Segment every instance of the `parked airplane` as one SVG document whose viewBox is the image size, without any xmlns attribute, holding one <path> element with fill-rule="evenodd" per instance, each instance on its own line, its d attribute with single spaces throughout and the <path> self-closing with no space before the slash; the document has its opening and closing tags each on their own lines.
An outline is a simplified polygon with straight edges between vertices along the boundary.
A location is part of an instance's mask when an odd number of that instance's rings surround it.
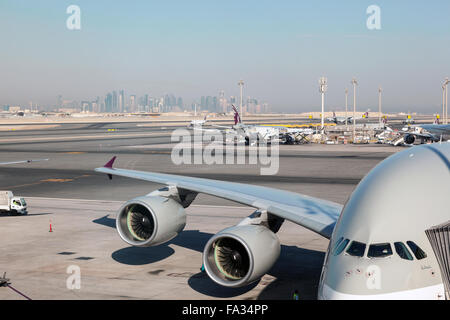
<svg viewBox="0 0 450 320">
<path fill-rule="evenodd" d="M 234 105 L 232 105 L 232 109 L 234 114 L 234 126 L 227 126 L 213 125 L 214 127 L 221 128 L 226 130 L 235 132 L 237 135 L 241 136 L 247 145 L 259 141 L 269 141 L 275 138 L 278 139 L 280 134 L 279 128 L 272 126 L 251 125 L 245 124 L 242 121 L 240 115 L 238 111 Z"/>
<path fill-rule="evenodd" d="M 320 279 L 318 298 L 323 299 L 444 299 L 444 289 L 438 262 L 424 231 L 450 219 L 450 211 L 446 201 L 450 188 L 450 143 L 419 146 L 394 154 L 377 165 L 358 185 L 344 207 L 335 203 L 287 191 L 258 186 L 200 178 L 113 168 L 114 156 L 105 166 L 94 170 L 110 176 L 115 175 L 159 183 L 166 186 L 147 195 L 127 201 L 119 210 L 116 220 L 116 227 L 121 238 L 130 245 L 143 247 L 161 244 L 170 240 L 183 230 L 186 223 L 185 209 L 193 202 L 198 193 L 204 193 L 233 201 L 256 208 L 255 212 L 235 226 L 226 228 L 210 238 L 203 251 L 203 264 L 208 275 L 214 282 L 227 287 L 241 287 L 258 280 L 272 268 L 280 253 L 280 243 L 276 235 L 285 218 L 330 239 Z M 420 190 L 420 196 L 411 196 L 411 190 Z"/>
<path fill-rule="evenodd" d="M 188 126 L 188 127 L 192 128 L 193 127 L 203 126 L 207 121 L 207 116 L 206 114 L 203 120 L 192 120 Z"/>
<path fill-rule="evenodd" d="M 417 138 L 421 139 L 423 143 L 427 141 L 435 142 L 444 141 L 450 140 L 450 124 L 424 124 L 416 126 L 414 131 L 401 131 L 402 134 L 404 134 L 404 142 L 407 144 L 413 144 Z"/>
<path fill-rule="evenodd" d="M 353 118 L 352 116 L 346 117 L 337 117 L 334 111 L 333 112 L 333 117 L 328 117 L 326 121 L 333 122 L 336 124 L 345 124 L 346 120 L 348 124 L 349 124 L 353 122 Z M 360 119 L 365 119 L 369 118 L 369 113 L 370 112 L 366 111 L 361 118 L 357 118 L 357 120 Z"/>
<path fill-rule="evenodd" d="M 351 123 L 353 121 L 353 117 L 352 116 L 346 117 L 337 117 L 334 111 L 333 112 L 333 117 L 329 117 L 328 116 L 327 121 L 336 123 L 337 124 L 341 124 L 346 122 L 347 120 L 347 123 Z"/>
</svg>

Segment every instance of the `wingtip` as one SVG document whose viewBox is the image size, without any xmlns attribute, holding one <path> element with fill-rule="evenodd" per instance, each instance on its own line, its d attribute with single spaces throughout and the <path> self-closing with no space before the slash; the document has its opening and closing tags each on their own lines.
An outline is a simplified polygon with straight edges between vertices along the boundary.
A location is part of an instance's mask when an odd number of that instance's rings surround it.
<svg viewBox="0 0 450 320">
<path fill-rule="evenodd" d="M 116 159 L 116 156 L 114 156 L 110 161 L 109 159 L 109 163 L 108 161 L 104 166 L 106 168 L 112 169 L 113 167 L 113 165 Z"/>
</svg>

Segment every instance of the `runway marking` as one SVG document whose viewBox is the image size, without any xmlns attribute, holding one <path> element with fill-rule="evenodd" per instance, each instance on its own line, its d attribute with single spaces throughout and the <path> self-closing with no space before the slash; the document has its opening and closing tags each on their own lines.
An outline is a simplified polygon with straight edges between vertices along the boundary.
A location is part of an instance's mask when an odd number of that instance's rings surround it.
<svg viewBox="0 0 450 320">
<path fill-rule="evenodd" d="M 171 154 L 171 152 L 165 151 L 149 151 L 146 150 L 142 151 L 143 153 L 148 154 Z"/>
<path fill-rule="evenodd" d="M 67 182 L 74 181 L 74 179 L 46 179 L 44 180 L 39 181 L 41 182 Z"/>
<path fill-rule="evenodd" d="M 72 151 L 74 152 L 62 152 L 65 154 L 84 154 L 87 152 L 76 151 Z"/>
<path fill-rule="evenodd" d="M 11 189 L 25 187 L 30 186 L 37 185 L 48 182 L 60 182 L 58 183 L 64 182 L 68 182 L 73 181 L 77 179 L 82 178 L 88 177 L 91 175 L 82 175 L 73 178 L 67 179 L 63 179 L 53 178 L 41 180 L 37 182 L 32 183 L 6 187 L 6 189 Z"/>
<path fill-rule="evenodd" d="M 127 134 L 117 134 L 111 135 L 112 134 L 101 135 L 82 135 L 74 136 L 52 137 L 46 137 L 32 138 L 0 139 L 0 143 L 3 142 L 24 142 L 37 141 L 35 142 L 42 141 L 42 142 L 49 141 L 55 141 L 62 140 L 60 141 L 74 140 L 82 138 L 89 139 L 101 138 L 122 137 L 132 137 L 136 138 L 154 136 L 162 134 L 158 132 L 153 133 Z"/>
</svg>

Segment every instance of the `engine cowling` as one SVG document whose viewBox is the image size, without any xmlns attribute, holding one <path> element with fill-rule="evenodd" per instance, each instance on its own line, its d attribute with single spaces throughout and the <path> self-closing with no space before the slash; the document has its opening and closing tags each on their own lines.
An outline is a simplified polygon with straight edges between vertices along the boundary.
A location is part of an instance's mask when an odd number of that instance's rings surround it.
<svg viewBox="0 0 450 320">
<path fill-rule="evenodd" d="M 405 136 L 404 139 L 405 143 L 408 144 L 413 144 L 415 141 L 415 136 L 410 134 L 409 134 Z"/>
<path fill-rule="evenodd" d="M 116 220 L 116 227 L 121 238 L 130 245 L 142 247 L 155 246 L 167 242 L 179 234 L 184 228 L 186 223 L 186 214 L 182 205 L 173 199 L 159 196 L 142 196 L 131 200 L 122 205 L 118 213 Z"/>
<path fill-rule="evenodd" d="M 278 258 L 280 253 L 280 243 L 277 236 L 265 226 L 259 225 L 239 225 L 222 230 L 211 238 L 206 245 L 203 254 L 203 264 L 208 275 L 212 280 L 221 285 L 229 287 L 241 287 L 249 284 L 257 280 L 269 271 Z"/>
</svg>

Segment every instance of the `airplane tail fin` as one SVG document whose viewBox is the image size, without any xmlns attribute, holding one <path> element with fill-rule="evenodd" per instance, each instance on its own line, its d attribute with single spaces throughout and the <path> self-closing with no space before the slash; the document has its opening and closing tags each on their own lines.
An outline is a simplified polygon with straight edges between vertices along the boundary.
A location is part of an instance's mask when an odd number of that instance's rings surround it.
<svg viewBox="0 0 450 320">
<path fill-rule="evenodd" d="M 238 111 L 234 105 L 232 105 L 232 107 L 234 114 L 234 123 L 235 125 L 239 123 L 241 123 L 241 119 Z"/>
</svg>

